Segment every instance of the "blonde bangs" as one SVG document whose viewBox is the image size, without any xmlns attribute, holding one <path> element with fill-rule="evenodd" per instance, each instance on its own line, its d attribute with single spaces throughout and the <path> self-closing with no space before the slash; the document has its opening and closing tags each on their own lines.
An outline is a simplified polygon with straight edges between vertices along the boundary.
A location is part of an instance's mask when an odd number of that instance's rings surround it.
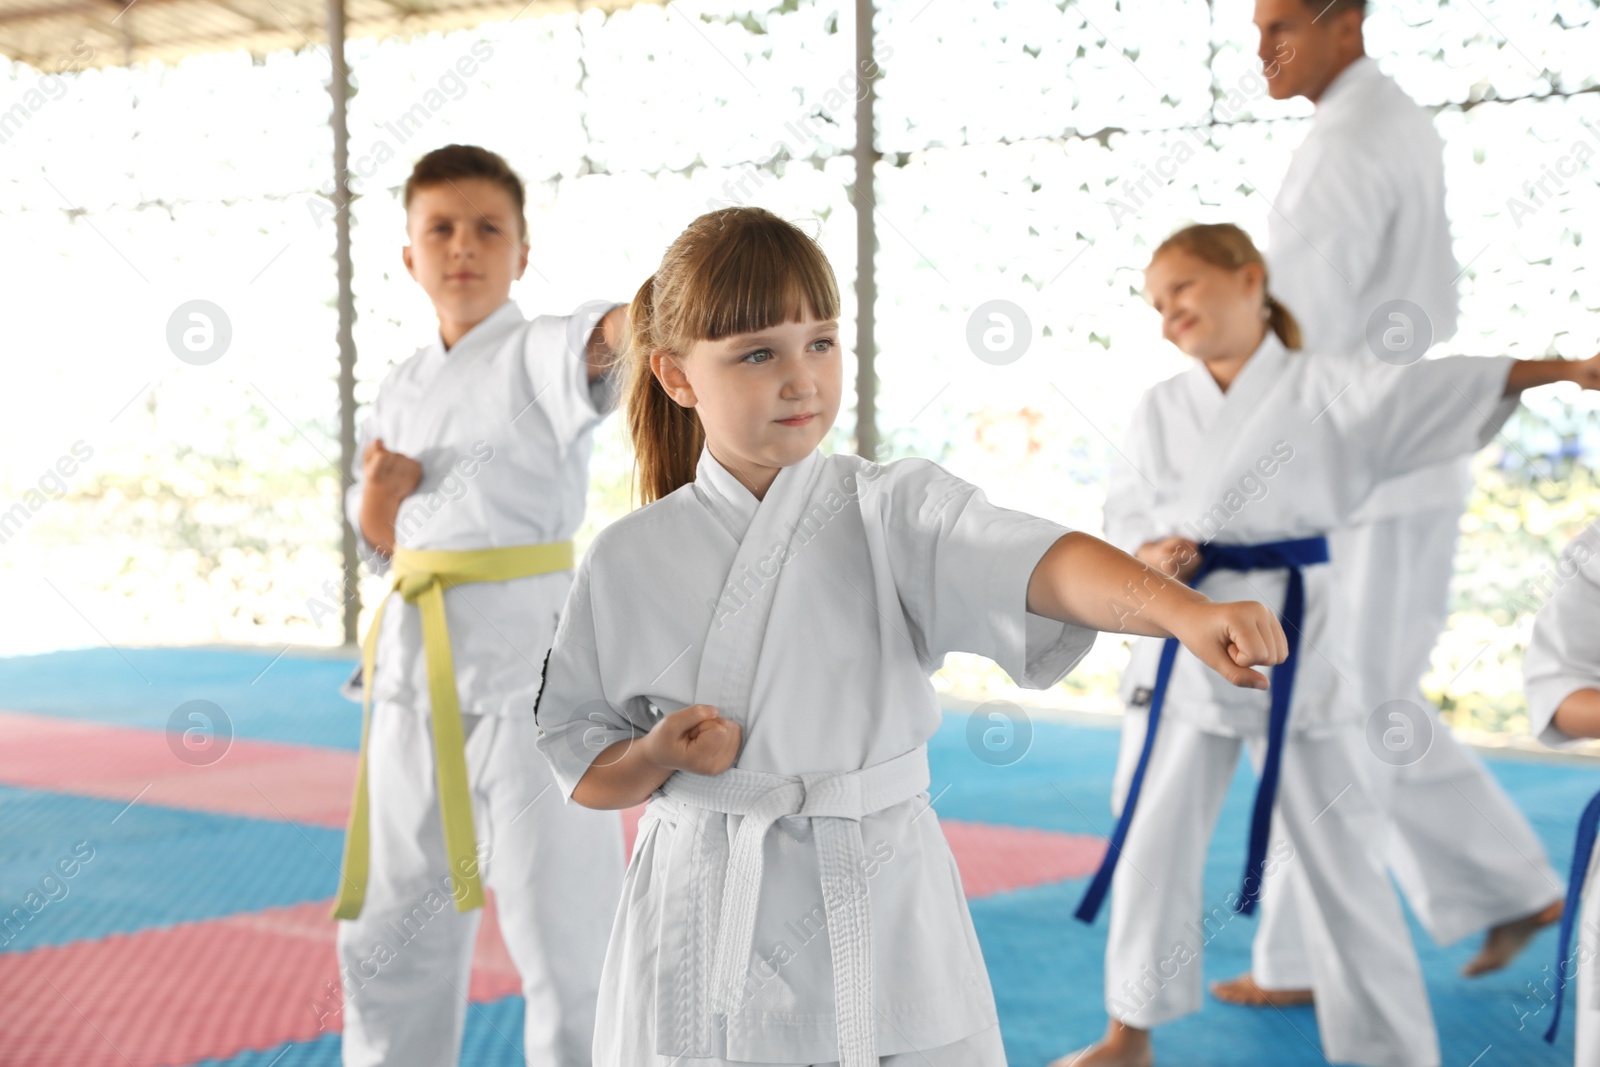
<svg viewBox="0 0 1600 1067">
<path fill-rule="evenodd" d="M 764 213 L 743 213 L 717 220 L 719 224 L 705 226 L 691 254 L 697 268 L 687 277 L 667 347 L 683 352 L 695 341 L 712 341 L 771 328 L 782 323 L 803 321 L 809 316 L 821 321 L 836 320 L 840 313 L 840 297 L 833 271 L 820 247 L 810 237 L 789 223 Z"/>
</svg>

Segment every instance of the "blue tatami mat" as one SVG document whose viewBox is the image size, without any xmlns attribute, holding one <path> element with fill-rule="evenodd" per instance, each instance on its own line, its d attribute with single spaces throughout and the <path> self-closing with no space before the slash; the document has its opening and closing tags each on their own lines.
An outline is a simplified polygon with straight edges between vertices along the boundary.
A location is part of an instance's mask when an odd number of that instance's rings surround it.
<svg viewBox="0 0 1600 1067">
<path fill-rule="evenodd" d="M 72 880 L 70 896 L 49 905 L 1 953 L 326 898 L 333 890 L 342 836 L 338 830 L 92 799 L 59 792 L 0 787 L 0 901 L 19 901 L 50 862 L 80 839 L 92 841 L 96 856 Z M 194 649 L 104 650 L 0 660 L 0 709 L 163 729 L 173 709 L 188 699 L 208 699 L 224 709 L 239 737 L 351 749 L 358 740 L 359 708 L 335 693 L 351 661 L 267 652 Z M 1013 1067 L 1036 1067 L 1095 1038 L 1104 1027 L 1102 972 L 1106 917 L 1090 928 L 1072 918 L 1084 879 L 991 895 L 972 903 Z M 1119 736 L 1113 728 L 1034 720 L 1030 747 L 1018 762 L 1000 768 L 981 761 L 968 746 L 968 716 L 951 712 L 930 747 L 935 808 L 942 819 L 1104 835 L 1111 826 L 1108 798 Z M 1570 1025 L 1553 1048 L 1539 1039 L 1549 1018 L 1546 988 L 1556 935 L 1546 930 L 1506 972 L 1470 981 L 1457 973 L 1477 947 L 1477 938 L 1439 948 L 1413 922 L 1412 933 L 1428 984 L 1446 1066 L 1570 1065 L 1574 1053 Z M 1323 1064 L 1313 1011 L 1230 1008 L 1208 999 L 1200 1012 L 1157 1032 L 1157 1062 L 1188 1067 Z M 1559 872 L 1567 870 L 1577 813 L 1600 784 L 1600 768 L 1497 756 L 1487 765 L 1536 828 Z M 1221 816 L 1205 875 L 1205 900 L 1221 903 L 1239 881 L 1254 775 L 1241 764 Z M 462 1064 L 519 1065 L 523 1005 L 514 997 L 471 1007 Z M 336 1035 L 206 1063 L 253 1067 L 331 1067 L 340 1061 Z M 1203 970 L 1208 982 L 1246 971 L 1256 920 L 1236 915 L 1207 946 Z"/>
<path fill-rule="evenodd" d="M 338 695 L 337 688 L 352 672 L 357 661 L 336 656 L 311 656 L 272 649 L 152 648 L 97 648 L 18 657 L 0 657 L 0 710 L 46 714 L 130 726 L 165 729 L 177 707 L 191 700 L 207 700 L 227 714 L 235 736 L 256 740 L 305 743 L 355 750 L 360 742 L 360 706 Z"/>
</svg>

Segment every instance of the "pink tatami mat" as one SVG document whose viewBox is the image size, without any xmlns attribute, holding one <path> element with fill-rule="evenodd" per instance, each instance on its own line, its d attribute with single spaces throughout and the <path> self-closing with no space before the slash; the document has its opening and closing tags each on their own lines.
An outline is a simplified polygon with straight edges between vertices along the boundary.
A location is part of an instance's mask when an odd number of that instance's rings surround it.
<svg viewBox="0 0 1600 1067">
<path fill-rule="evenodd" d="M 136 798 L 142 804 L 339 828 L 344 827 L 355 775 L 356 753 L 317 746 L 234 739 L 220 759 L 206 766 L 188 764 L 174 754 L 165 731 L 0 711 L 0 784 L 129 802 Z"/>
<path fill-rule="evenodd" d="M 156 1067 L 230 1056 L 244 1049 L 264 1049 L 289 1041 L 306 1041 L 342 1028 L 341 995 L 328 900 L 17 953 L 0 953 L 0 1002 L 6 1005 L 5 1041 L 0 1042 L 0 1066 L 22 1067 Z M 500 936 L 491 903 L 481 924 L 468 996 L 475 1001 L 494 1000 L 520 991 L 520 984 Z"/>
</svg>

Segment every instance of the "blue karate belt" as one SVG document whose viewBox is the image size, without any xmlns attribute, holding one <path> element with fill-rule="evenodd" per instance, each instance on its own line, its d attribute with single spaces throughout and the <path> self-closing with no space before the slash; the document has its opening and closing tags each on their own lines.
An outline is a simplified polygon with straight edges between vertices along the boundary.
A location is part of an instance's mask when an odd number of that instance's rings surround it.
<svg viewBox="0 0 1600 1067">
<path fill-rule="evenodd" d="M 1579 819 L 1560 929 L 1556 961 L 1553 1018 L 1543 1040 L 1553 1044 L 1559 1030 L 1565 989 L 1568 978 L 1567 969 L 1573 929 L 1581 904 L 1581 896 L 1600 824 L 1600 793 L 1597 793 L 1588 803 Z"/>
<path fill-rule="evenodd" d="M 1280 620 L 1287 638 L 1287 658 L 1271 670 L 1271 695 L 1267 746 L 1252 815 L 1247 861 L 1237 913 L 1253 914 L 1259 897 L 1295 675 L 1299 656 L 1299 641 L 1304 619 L 1304 567 L 1329 562 L 1328 542 L 1322 535 L 1308 538 L 1244 545 L 1207 543 L 1200 546 L 1201 564 L 1187 583 L 1194 588 L 1214 571 L 1288 570 L 1288 584 Z M 1152 753 L 1163 705 L 1180 644 L 1176 638 L 1167 638 L 1163 645 L 1149 710 L 1147 731 L 1122 811 L 1108 843 L 1107 851 L 1075 914 L 1080 921 L 1093 923 L 1107 894 L 1126 839 Z"/>
</svg>

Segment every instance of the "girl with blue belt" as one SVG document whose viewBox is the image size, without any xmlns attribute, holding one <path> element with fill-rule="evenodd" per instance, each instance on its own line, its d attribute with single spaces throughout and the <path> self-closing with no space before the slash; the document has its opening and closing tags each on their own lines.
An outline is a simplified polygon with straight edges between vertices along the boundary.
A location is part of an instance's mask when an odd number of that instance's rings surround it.
<svg viewBox="0 0 1600 1067">
<path fill-rule="evenodd" d="M 1137 641 L 1122 692 L 1129 707 L 1119 779 L 1127 787 L 1107 857 L 1077 914 L 1091 922 L 1108 892 L 1112 907 L 1106 961 L 1107 1035 L 1098 1045 L 1058 1062 L 1083 1067 L 1151 1064 L 1150 1030 L 1200 1008 L 1203 945 L 1236 914 L 1253 912 L 1264 871 L 1272 864 L 1302 865 L 1301 898 L 1323 1053 L 1330 1061 L 1388 1067 L 1432 1067 L 1440 1062 L 1437 1039 L 1423 982 L 1397 898 L 1375 847 L 1384 825 L 1367 786 L 1363 725 L 1371 710 L 1361 702 L 1338 560 L 1329 559 L 1325 539 L 1380 481 L 1479 449 L 1510 413 L 1521 390 L 1558 381 L 1600 384 L 1600 363 L 1453 357 L 1397 366 L 1360 353 L 1311 356 L 1299 351 L 1298 329 L 1289 310 L 1270 296 L 1263 258 L 1242 229 L 1226 224 L 1187 226 L 1159 246 L 1146 271 L 1146 291 L 1161 319 L 1163 336 L 1196 360 L 1195 367 L 1150 389 L 1136 410 L 1107 494 L 1107 539 L 1220 600 L 1254 598 L 1279 610 L 1291 646 L 1267 693 L 1216 687 L 1185 651 L 1163 641 Z M 1204 900 L 1201 881 L 1209 840 L 1243 746 L 1262 767 L 1243 882 L 1223 899 Z M 1288 847 L 1266 854 L 1273 817 L 1287 833 Z"/>
<path fill-rule="evenodd" d="M 1600 735 L 1600 522 L 1590 526 L 1568 546 L 1554 572 L 1554 591 L 1537 615 L 1523 664 L 1531 731 L 1544 744 L 1562 748 Z M 1566 985 L 1576 984 L 1572 1014 L 1576 1031 L 1575 1063 L 1580 1067 L 1600 1066 L 1600 895 L 1594 891 L 1595 839 L 1600 817 L 1600 797 L 1597 793 L 1580 815 L 1553 976 L 1553 996 L 1546 1040 L 1554 1042 L 1562 1017 Z"/>
</svg>

